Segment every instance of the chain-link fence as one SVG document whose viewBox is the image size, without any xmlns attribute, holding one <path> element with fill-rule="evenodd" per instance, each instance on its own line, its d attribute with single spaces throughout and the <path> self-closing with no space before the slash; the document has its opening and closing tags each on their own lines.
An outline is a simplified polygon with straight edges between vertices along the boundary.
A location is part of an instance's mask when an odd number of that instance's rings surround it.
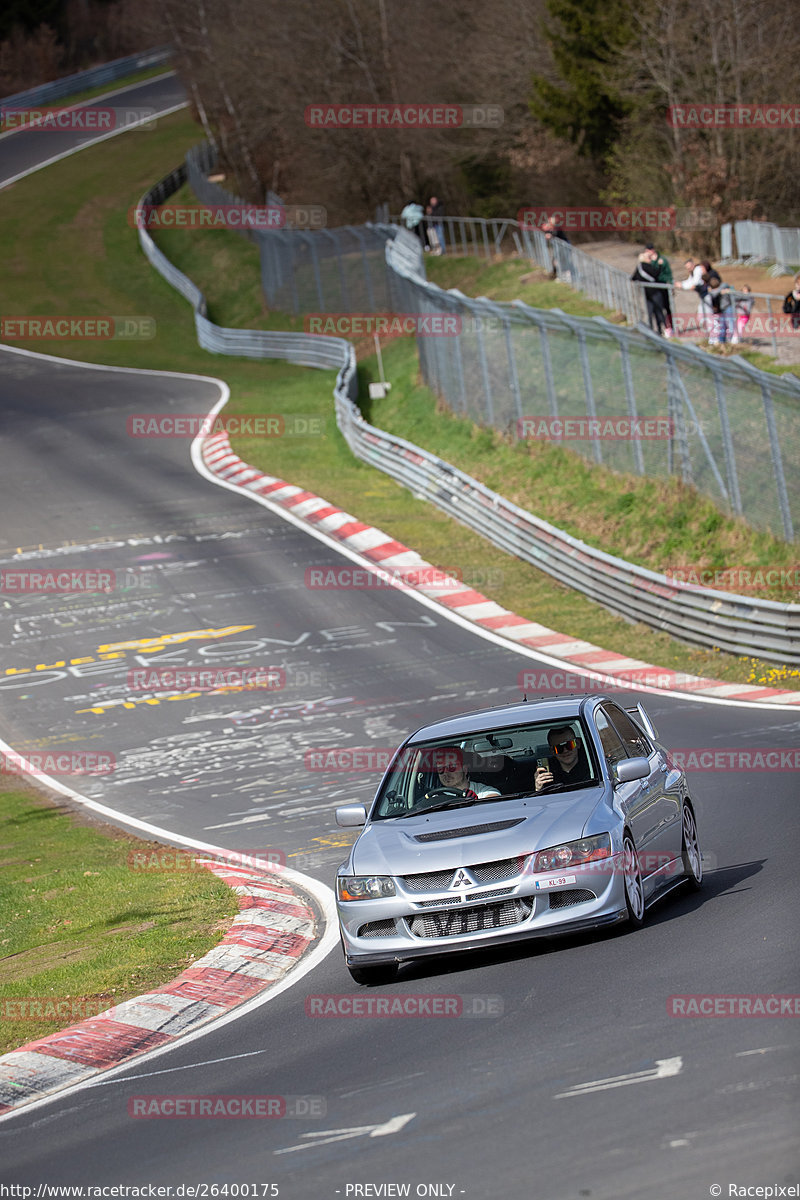
<svg viewBox="0 0 800 1200">
<path fill-rule="evenodd" d="M 394 312 L 455 318 L 433 326 L 445 332 L 416 336 L 423 379 L 455 412 L 516 437 L 536 436 L 540 417 L 556 432 L 566 418 L 590 423 L 576 427 L 582 436 L 551 435 L 561 444 L 610 469 L 655 477 L 675 475 L 713 500 L 723 510 L 791 541 L 800 525 L 800 381 L 759 371 L 740 358 L 721 358 L 650 333 L 640 324 L 636 329 L 623 328 L 600 317 L 578 318 L 554 310 L 537 310 L 520 302 L 496 303 L 445 290 L 426 280 L 421 239 L 397 226 L 371 225 L 308 233 L 297 230 L 253 231 L 246 234 L 260 245 L 263 290 L 270 304 L 290 312 Z M 596 298 L 642 321 L 642 293 L 623 272 L 607 268 L 576 248 L 510 222 L 481 222 L 483 244 L 496 245 L 509 235 L 530 255 L 566 256 L 558 269 L 572 272 L 573 287 L 618 289 Z M 200 148 L 187 158 L 188 181 L 206 203 L 230 202 L 231 196 L 206 178 L 215 161 L 209 148 Z"/>
</svg>

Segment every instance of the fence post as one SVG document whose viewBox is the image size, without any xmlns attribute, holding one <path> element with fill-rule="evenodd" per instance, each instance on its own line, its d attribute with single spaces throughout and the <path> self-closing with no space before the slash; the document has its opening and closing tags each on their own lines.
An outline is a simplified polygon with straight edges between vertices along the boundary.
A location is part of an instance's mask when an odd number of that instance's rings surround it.
<svg viewBox="0 0 800 1200">
<path fill-rule="evenodd" d="M 780 447 L 775 420 L 773 401 L 769 384 L 763 380 L 760 385 L 769 438 L 772 460 L 776 483 L 780 512 L 786 541 L 792 541 L 794 537 L 789 501 L 784 474 Z"/>
</svg>

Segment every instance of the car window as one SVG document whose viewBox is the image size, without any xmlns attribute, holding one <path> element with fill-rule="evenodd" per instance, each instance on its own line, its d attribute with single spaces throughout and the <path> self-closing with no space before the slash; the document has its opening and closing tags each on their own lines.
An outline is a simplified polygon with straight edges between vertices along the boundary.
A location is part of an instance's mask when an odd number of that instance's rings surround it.
<svg viewBox="0 0 800 1200">
<path fill-rule="evenodd" d="M 406 746 L 395 758 L 384 780 L 370 819 L 385 819 L 425 811 L 434 804 L 459 802 L 459 795 L 470 791 L 479 801 L 534 793 L 534 777 L 538 763 L 550 769 L 559 756 L 548 741 L 548 733 L 561 734 L 561 740 L 577 742 L 583 765 L 572 787 L 589 786 L 597 782 L 590 741 L 579 717 L 571 715 L 562 719 L 487 730 Z M 457 772 L 441 775 L 442 754 L 453 759 Z"/>
<path fill-rule="evenodd" d="M 606 714 L 613 723 L 614 727 L 621 737 L 629 755 L 635 757 L 640 756 L 649 757 L 652 751 L 652 747 L 643 732 L 638 729 L 628 714 L 615 704 L 610 703 L 603 706 Z"/>
<path fill-rule="evenodd" d="M 628 753 L 619 735 L 611 724 L 602 707 L 598 707 L 595 714 L 598 731 L 607 763 L 612 767 L 621 760 L 628 757 Z"/>
</svg>

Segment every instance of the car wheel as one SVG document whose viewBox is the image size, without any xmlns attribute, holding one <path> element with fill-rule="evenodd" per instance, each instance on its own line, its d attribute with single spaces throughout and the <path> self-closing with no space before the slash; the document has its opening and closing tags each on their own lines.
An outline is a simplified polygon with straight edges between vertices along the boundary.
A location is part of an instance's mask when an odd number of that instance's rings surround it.
<svg viewBox="0 0 800 1200">
<path fill-rule="evenodd" d="M 701 889 L 703 878 L 703 865 L 696 824 L 693 812 L 689 804 L 684 803 L 682 821 L 682 857 L 687 886 L 694 891 Z"/>
<path fill-rule="evenodd" d="M 393 982 L 397 974 L 398 966 L 395 962 L 370 966 L 357 967 L 348 965 L 348 969 L 354 982 L 363 986 L 378 986 Z"/>
<path fill-rule="evenodd" d="M 623 839 L 623 862 L 625 897 L 629 923 L 636 927 L 643 925 L 645 911 L 644 890 L 637 851 L 631 835 L 626 832 Z"/>
</svg>

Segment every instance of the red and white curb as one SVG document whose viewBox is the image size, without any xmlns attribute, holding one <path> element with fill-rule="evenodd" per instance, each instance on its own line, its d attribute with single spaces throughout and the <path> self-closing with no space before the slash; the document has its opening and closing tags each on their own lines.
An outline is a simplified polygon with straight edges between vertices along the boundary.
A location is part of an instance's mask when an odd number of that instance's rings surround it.
<svg viewBox="0 0 800 1200">
<path fill-rule="evenodd" d="M 0 1115 L 61 1089 L 86 1080 L 128 1060 L 172 1042 L 271 987 L 295 967 L 318 934 L 315 913 L 301 896 L 277 875 L 258 874 L 243 867 L 199 859 L 237 893 L 240 910 L 220 944 L 169 983 L 90 1018 L 0 1056 Z"/>
<path fill-rule="evenodd" d="M 443 575 L 417 553 L 374 526 L 367 525 L 313 493 L 250 466 L 232 452 L 226 432 L 209 435 L 202 440 L 201 455 L 207 470 L 230 486 L 265 498 L 338 541 L 351 552 L 356 552 L 372 566 L 402 573 L 403 583 L 469 621 L 520 646 L 539 651 L 569 666 L 607 679 L 608 685 L 634 690 L 663 690 L 713 699 L 800 706 L 800 691 L 728 682 L 671 670 L 603 649 L 587 641 L 575 639 L 513 613 L 458 580 L 443 581 Z M 563 691 L 586 691 L 586 683 L 577 672 L 565 673 Z M 531 691 L 542 690 L 535 682 L 536 672 L 531 670 Z"/>
</svg>

